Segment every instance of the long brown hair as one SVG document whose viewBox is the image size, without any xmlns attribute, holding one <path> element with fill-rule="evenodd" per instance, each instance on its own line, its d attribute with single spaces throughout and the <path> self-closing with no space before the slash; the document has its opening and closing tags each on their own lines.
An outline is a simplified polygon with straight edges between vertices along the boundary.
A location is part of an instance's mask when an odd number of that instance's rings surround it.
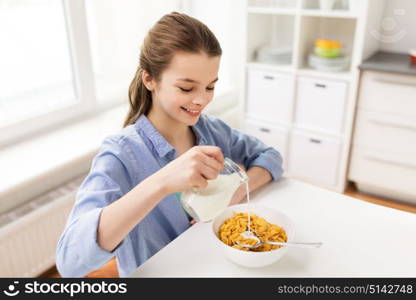
<svg viewBox="0 0 416 300">
<path fill-rule="evenodd" d="M 198 20 L 185 14 L 176 12 L 172 12 L 163 16 L 149 31 L 145 38 L 141 48 L 139 66 L 129 88 L 129 98 L 130 108 L 124 123 L 124 127 L 134 123 L 142 114 L 147 115 L 150 110 L 152 103 L 152 97 L 151 92 L 147 89 L 142 81 L 142 75 L 144 69 L 153 79 L 160 80 L 160 76 L 170 63 L 176 51 L 180 51 L 192 53 L 198 53 L 202 52 L 211 57 L 222 55 L 222 50 L 218 41 L 215 36 L 207 26 Z"/>
</svg>

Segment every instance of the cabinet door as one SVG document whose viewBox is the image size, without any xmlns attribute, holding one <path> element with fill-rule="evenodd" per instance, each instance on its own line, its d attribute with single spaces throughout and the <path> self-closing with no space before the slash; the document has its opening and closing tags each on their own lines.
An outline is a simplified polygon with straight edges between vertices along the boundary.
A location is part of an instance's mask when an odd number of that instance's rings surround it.
<svg viewBox="0 0 416 300">
<path fill-rule="evenodd" d="M 294 76 L 285 74 L 254 69 L 250 69 L 248 73 L 248 81 L 247 102 L 246 111 L 249 116 L 263 120 L 272 122 L 289 123 L 292 121 L 292 114 L 294 87 Z"/>
<path fill-rule="evenodd" d="M 271 125 L 256 121 L 249 120 L 244 123 L 244 132 L 248 134 L 257 138 L 267 145 L 272 147 L 276 149 L 280 153 L 283 158 L 283 166 L 285 170 L 287 167 L 287 151 L 288 143 L 289 129 L 283 126 Z"/>
<path fill-rule="evenodd" d="M 365 71 L 362 76 L 359 100 L 359 106 L 362 108 L 373 111 L 399 114 L 412 117 L 416 117 L 416 76 L 412 76 L 395 74 L 391 74 L 384 72 L 375 72 Z"/>
<path fill-rule="evenodd" d="M 339 160 L 341 148 L 341 144 L 338 139 L 312 134 L 298 130 L 293 132 L 292 137 L 291 135 L 289 162 L 289 172 L 295 177 L 306 180 L 319 185 L 330 186 L 336 186 L 338 177 Z"/>
<path fill-rule="evenodd" d="M 317 79 L 306 77 L 299 77 L 297 87 L 297 97 L 295 115 L 295 121 L 297 126 L 309 129 L 327 132 L 331 134 L 341 134 L 343 129 L 344 114 L 347 90 L 347 85 L 345 82 Z"/>
<path fill-rule="evenodd" d="M 362 109 L 358 109 L 354 133 L 354 146 L 371 147 L 380 155 L 386 151 L 400 155 L 412 155 L 416 158 L 416 118 L 403 115 L 398 115 L 390 113 L 384 113 L 369 111 Z"/>
<path fill-rule="evenodd" d="M 369 147 L 354 146 L 351 157 L 349 173 L 349 179 L 358 183 L 369 185 L 373 187 L 392 191 L 387 196 L 408 201 L 413 200 L 413 203 L 416 203 L 416 155 L 412 153 L 405 154 L 392 151 L 385 150 L 381 152 L 377 149 Z M 383 191 L 377 193 L 383 195 Z"/>
</svg>

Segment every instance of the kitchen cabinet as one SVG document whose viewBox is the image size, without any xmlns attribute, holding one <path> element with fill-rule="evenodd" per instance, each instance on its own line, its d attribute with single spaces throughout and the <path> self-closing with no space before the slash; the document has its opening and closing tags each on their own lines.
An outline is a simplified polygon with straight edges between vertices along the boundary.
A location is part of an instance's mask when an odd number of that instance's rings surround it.
<svg viewBox="0 0 416 300">
<path fill-rule="evenodd" d="M 297 91 L 295 121 L 296 125 L 299 127 L 309 128 L 334 134 L 341 134 L 343 129 L 343 125 L 346 99 L 347 95 L 347 82 L 329 80 L 300 76 L 297 81 Z"/>
<path fill-rule="evenodd" d="M 356 109 L 356 96 L 359 77 L 359 65 L 374 45 L 366 45 L 366 33 L 383 18 L 384 1 L 364 0 L 354 9 L 342 6 L 340 1 L 332 10 L 319 9 L 320 2 L 316 0 L 266 1 L 250 1 L 246 1 L 243 56 L 244 62 L 244 90 L 242 94 L 244 105 L 243 130 L 276 147 L 285 155 L 286 176 L 300 179 L 342 193 L 346 187 L 351 135 Z M 309 67 L 308 58 L 313 51 L 316 39 L 339 40 L 342 44 L 342 55 L 347 56 L 348 63 L 343 70 L 331 72 Z"/>
<path fill-rule="evenodd" d="M 390 114 L 395 114 L 412 117 L 416 118 L 416 71 L 414 75 L 409 75 L 386 72 L 377 72 L 366 70 L 363 75 L 361 81 L 362 88 L 360 92 L 360 99 L 358 103 L 359 108 L 374 111 L 384 112 Z"/>
<path fill-rule="evenodd" d="M 270 121 L 278 121 L 284 123 L 290 122 L 292 118 L 292 110 L 294 90 L 294 76 L 273 72 L 267 71 L 260 69 L 250 69 L 248 73 L 248 83 L 249 81 L 247 100 L 247 116 L 253 115 L 251 116 L 259 117 L 263 120 Z"/>
<path fill-rule="evenodd" d="M 285 171 L 287 168 L 287 161 L 288 157 L 287 155 L 288 151 L 289 133 L 289 128 L 281 125 L 276 125 L 260 121 L 252 120 L 246 120 L 244 128 L 245 132 L 257 138 L 266 144 L 274 148 L 279 151 L 282 156 L 283 160 L 283 167 Z"/>
<path fill-rule="evenodd" d="M 350 162 L 349 179 L 355 183 L 360 191 L 387 197 L 416 204 L 416 75 L 407 75 L 394 73 L 363 70 L 358 101 L 357 117 L 355 124 L 351 158 Z"/>
<path fill-rule="evenodd" d="M 289 162 L 289 172 L 293 176 L 315 182 L 318 184 L 326 186 L 336 186 L 338 179 L 338 169 L 341 146 L 340 140 L 335 138 L 315 134 L 299 130 L 295 130 L 291 138 Z"/>
</svg>

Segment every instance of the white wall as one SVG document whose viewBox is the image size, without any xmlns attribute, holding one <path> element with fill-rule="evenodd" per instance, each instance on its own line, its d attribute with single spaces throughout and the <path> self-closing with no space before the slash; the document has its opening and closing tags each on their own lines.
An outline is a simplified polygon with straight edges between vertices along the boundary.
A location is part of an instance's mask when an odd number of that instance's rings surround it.
<svg viewBox="0 0 416 300">
<path fill-rule="evenodd" d="M 192 0 L 190 3 L 190 14 L 208 26 L 218 39 L 223 51 L 219 75 L 219 81 L 216 87 L 235 85 L 238 80 L 237 70 L 242 61 L 243 39 L 241 32 L 241 28 L 244 24 L 243 15 L 244 17 L 244 1 L 222 0 L 213 0 L 209 1 L 199 0 Z"/>
</svg>

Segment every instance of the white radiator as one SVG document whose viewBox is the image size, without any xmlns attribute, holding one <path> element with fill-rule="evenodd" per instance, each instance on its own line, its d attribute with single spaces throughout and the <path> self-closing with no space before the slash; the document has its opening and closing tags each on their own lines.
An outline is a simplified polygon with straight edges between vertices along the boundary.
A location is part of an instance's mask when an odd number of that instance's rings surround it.
<svg viewBox="0 0 416 300">
<path fill-rule="evenodd" d="M 0 216 L 0 277 L 36 277 L 54 266 L 55 262 L 55 253 L 58 239 L 63 231 L 67 218 L 74 203 L 76 191 L 85 176 L 81 176 L 63 185 L 58 188 L 38 197 L 11 211 Z"/>
</svg>

